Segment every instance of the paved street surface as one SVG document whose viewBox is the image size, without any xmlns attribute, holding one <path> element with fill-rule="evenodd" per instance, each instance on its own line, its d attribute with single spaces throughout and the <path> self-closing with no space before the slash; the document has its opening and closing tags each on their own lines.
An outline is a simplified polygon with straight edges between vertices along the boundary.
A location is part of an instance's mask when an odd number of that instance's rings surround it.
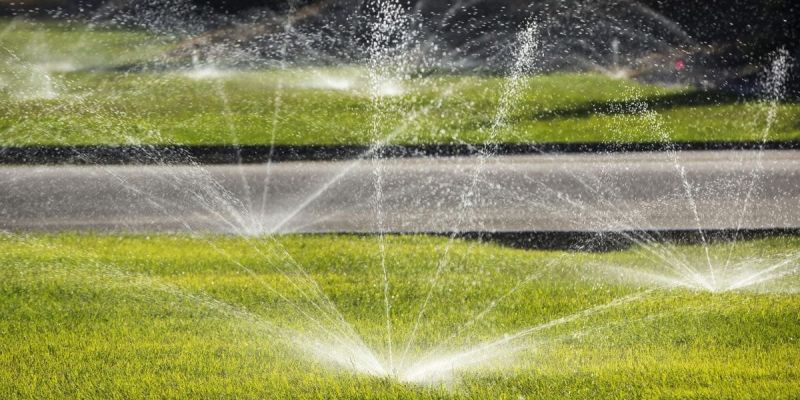
<svg viewBox="0 0 800 400">
<path fill-rule="evenodd" d="M 755 151 L 687 152 L 676 153 L 638 153 L 513 156 L 478 158 L 420 158 L 334 162 L 296 162 L 238 166 L 176 166 L 0 167 L 0 229 L 16 231 L 92 230 L 183 231 L 258 234 L 273 232 L 473 232 L 594 231 L 800 228 L 800 151 Z"/>
</svg>

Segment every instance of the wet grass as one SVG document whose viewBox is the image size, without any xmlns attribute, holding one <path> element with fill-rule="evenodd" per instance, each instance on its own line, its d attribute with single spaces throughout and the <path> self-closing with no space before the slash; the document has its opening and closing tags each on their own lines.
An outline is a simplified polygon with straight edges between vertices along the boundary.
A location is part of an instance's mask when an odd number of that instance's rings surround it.
<svg viewBox="0 0 800 400">
<path fill-rule="evenodd" d="M 0 243 L 0 398 L 461 398 L 736 398 L 793 399 L 800 393 L 800 299 L 797 276 L 784 279 L 782 291 L 752 291 L 714 294 L 675 289 L 644 292 L 650 288 L 601 277 L 604 265 L 652 270 L 641 249 L 601 254 L 518 250 L 455 240 L 449 250 L 448 263 L 440 264 L 448 239 L 416 236 L 386 238 L 386 263 L 389 271 L 395 358 L 409 337 L 437 266 L 445 265 L 411 349 L 411 354 L 447 341 L 450 348 L 460 348 L 637 294 L 635 300 L 540 331 L 524 339 L 525 350 L 481 368 L 462 371 L 455 380 L 429 386 L 408 385 L 391 379 L 363 376 L 327 367 L 285 346 L 263 323 L 268 320 L 303 331 L 310 323 L 292 312 L 292 304 L 322 319 L 292 285 L 309 283 L 293 265 L 301 265 L 378 355 L 387 355 L 379 242 L 376 238 L 340 236 L 291 236 L 275 238 L 255 238 L 188 236 L 2 235 Z M 798 238 L 741 242 L 732 252 L 734 259 L 796 256 Z M 690 260 L 701 260 L 703 251 L 695 246 L 670 248 Z M 499 299 L 492 311 L 470 324 L 471 318 Z M 725 243 L 713 246 L 711 254 L 729 254 Z M 467 323 L 469 327 L 453 339 L 452 334 Z"/>
<path fill-rule="evenodd" d="M 446 75 L 412 76 L 380 84 L 383 95 L 374 107 L 367 70 L 354 67 L 326 68 L 291 68 L 286 70 L 218 71 L 202 67 L 197 71 L 152 72 L 112 69 L 120 65 L 156 59 L 168 49 L 173 40 L 137 32 L 71 26 L 14 24 L 0 23 L 3 46 L 0 50 L 0 145 L 153 144 L 243 144 L 254 145 L 369 144 L 381 141 L 404 144 L 429 143 L 527 143 L 709 141 L 797 140 L 800 136 L 800 105 L 794 103 L 779 104 L 776 123 L 765 133 L 767 114 L 765 103 L 714 92 L 702 92 L 683 87 L 664 87 L 596 74 L 555 74 L 523 79 L 521 95 L 512 104 L 506 123 L 494 128 L 498 106 L 507 81 L 503 77 L 476 75 Z M 658 111 L 659 123 L 642 114 L 643 110 Z M 373 129 L 373 119 L 379 118 L 378 129 Z"/>
</svg>

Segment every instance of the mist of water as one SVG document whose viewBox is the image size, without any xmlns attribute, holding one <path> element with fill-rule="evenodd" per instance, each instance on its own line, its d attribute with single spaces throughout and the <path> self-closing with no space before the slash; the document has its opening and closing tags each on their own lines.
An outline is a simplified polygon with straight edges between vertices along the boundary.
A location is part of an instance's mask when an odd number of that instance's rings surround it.
<svg viewBox="0 0 800 400">
<path fill-rule="evenodd" d="M 770 285 L 800 273 L 800 253 L 764 254 L 738 249 L 745 218 L 757 205 L 759 190 L 767 183 L 761 177 L 763 151 L 741 162 L 758 165 L 743 176 L 722 175 L 709 185 L 700 186 L 686 165 L 686 155 L 670 147 L 673 133 L 667 121 L 645 101 L 635 101 L 621 114 L 636 120 L 669 148 L 661 156 L 672 172 L 662 205 L 680 205 L 693 220 L 700 243 L 695 248 L 668 245 L 658 233 L 647 232 L 649 210 L 633 209 L 614 190 L 626 184 L 608 171 L 589 177 L 571 171 L 565 178 L 593 202 L 565 190 L 561 183 L 542 179 L 504 186 L 485 172 L 496 157 L 493 147 L 520 111 L 520 103 L 537 93 L 528 90 L 532 77 L 552 62 L 554 50 L 575 46 L 574 38 L 550 38 L 547 33 L 559 20 L 530 18 L 513 35 L 490 31 L 457 48 L 438 43 L 433 27 L 398 0 L 367 1 L 367 42 L 358 53 L 328 59 L 318 43 L 331 43 L 293 25 L 300 22 L 290 17 L 281 25 L 279 42 L 264 32 L 264 52 L 278 57 L 256 65 L 284 71 L 290 69 L 292 52 L 313 53 L 321 65 L 328 61 L 347 66 L 356 73 L 308 72 L 304 79 L 276 83 L 272 108 L 262 114 L 271 120 L 270 161 L 262 167 L 266 174 L 260 184 L 247 180 L 242 166 L 239 178 L 244 194 L 230 189 L 231 184 L 202 164 L 175 166 L 164 162 L 135 179 L 117 168 L 101 166 L 99 175 L 111 176 L 131 203 L 157 211 L 158 223 L 168 222 L 188 233 L 222 232 L 247 237 L 254 252 L 270 262 L 283 279 L 280 285 L 266 282 L 245 263 L 208 241 L 209 245 L 278 299 L 287 321 L 278 322 L 203 294 L 188 293 L 170 284 L 104 267 L 96 270 L 95 281 L 123 283 L 167 293 L 253 325 L 324 364 L 362 374 L 417 384 L 436 384 L 453 380 L 461 373 L 494 365 L 533 347 L 529 341 L 544 331 L 569 325 L 646 298 L 652 291 L 634 294 L 491 339 L 464 340 L 457 346 L 448 342 L 469 332 L 477 322 L 542 274 L 527 276 L 508 292 L 491 301 L 445 340 L 428 349 L 420 349 L 419 334 L 453 263 L 451 248 L 466 227 L 484 226 L 478 211 L 488 192 L 501 192 L 511 205 L 555 213 L 572 213 L 572 217 L 635 244 L 631 251 L 648 262 L 637 265 L 601 265 L 601 272 L 585 272 L 587 279 L 610 279 L 667 289 L 721 292 L 765 291 L 787 293 L 798 290 L 792 285 L 773 290 Z M 438 112 L 442 100 L 454 95 L 452 90 L 441 90 L 439 99 L 405 110 L 401 99 L 417 95 L 411 77 L 437 67 L 469 64 L 468 49 L 497 52 L 490 61 L 506 68 L 494 111 L 485 117 L 484 150 L 464 164 L 463 180 L 445 188 L 459 200 L 447 233 L 448 239 L 416 300 L 409 330 L 397 331 L 388 236 L 391 232 L 389 163 L 383 150 L 425 115 Z M 377 263 L 382 312 L 380 344 L 368 344 L 311 275 L 285 250 L 277 234 L 303 230 L 298 217 L 323 199 L 346 177 L 363 168 L 369 168 L 369 207 L 378 244 Z M 329 165 L 325 175 L 284 209 L 276 207 L 273 158 L 277 131 L 286 111 L 283 99 L 295 90 L 333 91 L 369 97 L 369 148 L 352 162 Z M 65 60 L 31 64 L 10 51 L 0 79 L 0 92 L 9 92 L 19 101 L 55 100 L 71 89 L 60 74 L 76 72 L 82 64 Z M 225 109 L 228 133 L 235 145 L 239 139 L 224 79 L 241 78 L 241 65 L 252 61 L 251 53 L 237 44 L 223 43 L 221 52 L 242 55 L 242 60 L 191 53 L 190 61 L 170 69 L 170 61 L 149 62 L 142 69 L 155 74 L 162 69 L 192 80 L 208 81 Z M 123 18 L 110 6 L 97 12 L 132 25 L 183 37 L 193 32 L 193 21 L 211 22 L 186 10 L 182 1 L 164 9 L 185 11 L 174 15 L 136 6 Z M 779 51 L 761 79 L 761 144 L 766 143 L 778 121 L 791 61 L 787 51 Z M 568 56 L 620 76 L 626 75 L 630 38 L 613 36 Z M 715 244 L 705 228 L 704 198 L 719 193 L 736 205 L 739 217 L 734 238 L 727 246 Z M 593 27 L 574 36 L 606 30 L 639 39 L 639 47 L 672 47 L 646 33 L 609 28 L 609 19 L 581 21 Z M 126 110 L 111 110 L 84 100 L 76 100 L 88 110 L 99 113 L 127 144 L 139 140 L 116 122 Z M 675 36 L 692 42 L 679 27 L 654 11 L 634 2 L 632 6 Z M 468 7 L 463 5 L 442 13 L 445 23 Z M 587 5 L 579 14 L 585 17 L 599 8 Z M 183 216 L 203 214 L 201 223 Z M 182 193 L 178 200 L 167 195 L 172 192 Z M 303 8 L 293 3 L 292 15 Z M 406 201 L 415 200 L 413 191 Z"/>
</svg>

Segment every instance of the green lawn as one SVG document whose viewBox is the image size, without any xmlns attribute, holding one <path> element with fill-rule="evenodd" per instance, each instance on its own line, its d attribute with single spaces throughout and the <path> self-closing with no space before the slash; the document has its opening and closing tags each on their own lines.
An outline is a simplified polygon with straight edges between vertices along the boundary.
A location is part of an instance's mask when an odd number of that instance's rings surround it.
<svg viewBox="0 0 800 400">
<path fill-rule="evenodd" d="M 253 238 L 205 236 L 4 235 L 0 238 L 0 398 L 472 398 L 616 399 L 625 398 L 731 398 L 796 399 L 800 392 L 800 300 L 798 276 L 782 279 L 781 289 L 714 293 L 652 287 L 619 280 L 611 266 L 651 272 L 659 270 L 639 249 L 603 254 L 516 250 L 486 244 L 427 237 L 387 237 L 384 244 L 392 317 L 394 360 L 399 361 L 439 264 L 443 267 L 408 354 L 413 358 L 438 345 L 453 351 L 537 326 L 531 333 L 512 342 L 519 350 L 512 355 L 493 348 L 499 360 L 458 371 L 456 378 L 426 386 L 335 369 L 297 349 L 325 339 L 311 322 L 335 328 L 330 308 L 317 293 L 323 292 L 381 360 L 388 356 L 380 239 L 343 236 L 297 236 Z M 740 243 L 731 253 L 735 261 L 781 260 L 797 254 L 800 238 L 783 238 Z M 669 246 L 669 250 L 692 262 L 704 259 L 700 246 Z M 714 244 L 710 254 L 728 254 L 729 244 Z M 448 247 L 447 263 L 438 263 Z M 565 316 L 561 324 L 543 325 Z"/>
<path fill-rule="evenodd" d="M 155 59 L 173 46 L 177 38 L 165 36 L 158 36 L 145 32 L 67 22 L 32 22 L 19 19 L 11 20 L 0 20 L 0 60 L 7 63 L 13 60 L 24 65 L 35 66 L 55 70 L 73 70 L 77 69 L 110 67 Z"/>
<path fill-rule="evenodd" d="M 313 144 L 430 143 L 633 142 L 671 140 L 684 141 L 794 140 L 800 138 L 800 103 L 779 104 L 776 122 L 766 131 L 767 105 L 753 101 L 745 102 L 723 94 L 699 92 L 679 87 L 668 88 L 594 74 L 561 73 L 522 79 L 518 97 L 505 99 L 510 106 L 502 125 L 495 124 L 507 78 L 481 75 L 410 75 L 401 80 L 372 81 L 364 67 L 299 67 L 246 71 L 220 71 L 200 66 L 196 71 L 123 72 L 109 67 L 159 59 L 176 40 L 137 32 L 66 25 L 0 22 L 0 145 L 34 145 L 165 143 L 190 144 L 263 144 L 304 145 Z M 657 111 L 657 122 L 642 110 Z"/>
</svg>

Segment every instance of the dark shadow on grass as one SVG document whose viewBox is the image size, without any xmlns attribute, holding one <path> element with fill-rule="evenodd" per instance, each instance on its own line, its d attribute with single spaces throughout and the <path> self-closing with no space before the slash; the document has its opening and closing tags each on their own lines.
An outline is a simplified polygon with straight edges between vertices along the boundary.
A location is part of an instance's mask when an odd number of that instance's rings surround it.
<svg viewBox="0 0 800 400">
<path fill-rule="evenodd" d="M 800 237 L 800 229 L 756 229 L 754 230 L 710 230 L 704 231 L 702 236 L 698 230 L 686 231 L 682 230 L 668 231 L 636 232 L 480 232 L 465 233 L 458 236 L 465 239 L 494 244 L 513 248 L 533 250 L 562 250 L 592 252 L 602 252 L 623 251 L 637 245 L 631 238 L 644 236 L 653 238 L 660 243 L 668 243 L 688 245 L 700 245 L 705 242 L 712 243 L 726 243 L 736 241 L 784 237 Z"/>
<path fill-rule="evenodd" d="M 773 229 L 744 229 L 704 230 L 702 235 L 696 230 L 637 231 L 633 232 L 615 231 L 598 232 L 580 231 L 558 231 L 483 232 L 441 233 L 431 232 L 409 233 L 384 233 L 384 236 L 429 236 L 464 240 L 524 250 L 543 250 L 599 253 L 625 251 L 637 245 L 633 238 L 649 237 L 655 242 L 664 244 L 695 245 L 725 243 L 773 238 L 800 238 L 800 228 L 775 228 Z M 353 233 L 340 235 L 363 237 L 378 237 L 377 233 Z M 326 236 L 331 234 L 307 234 L 307 236 Z"/>
<path fill-rule="evenodd" d="M 533 120 L 550 120 L 562 118 L 586 118 L 596 115 L 632 115 L 640 113 L 645 105 L 647 110 L 660 111 L 688 107 L 698 107 L 760 101 L 757 95 L 743 95 L 721 90 L 694 90 L 686 92 L 674 93 L 637 99 L 630 99 L 618 101 L 603 101 L 578 104 L 573 107 L 566 107 L 537 112 L 529 117 Z"/>
</svg>

